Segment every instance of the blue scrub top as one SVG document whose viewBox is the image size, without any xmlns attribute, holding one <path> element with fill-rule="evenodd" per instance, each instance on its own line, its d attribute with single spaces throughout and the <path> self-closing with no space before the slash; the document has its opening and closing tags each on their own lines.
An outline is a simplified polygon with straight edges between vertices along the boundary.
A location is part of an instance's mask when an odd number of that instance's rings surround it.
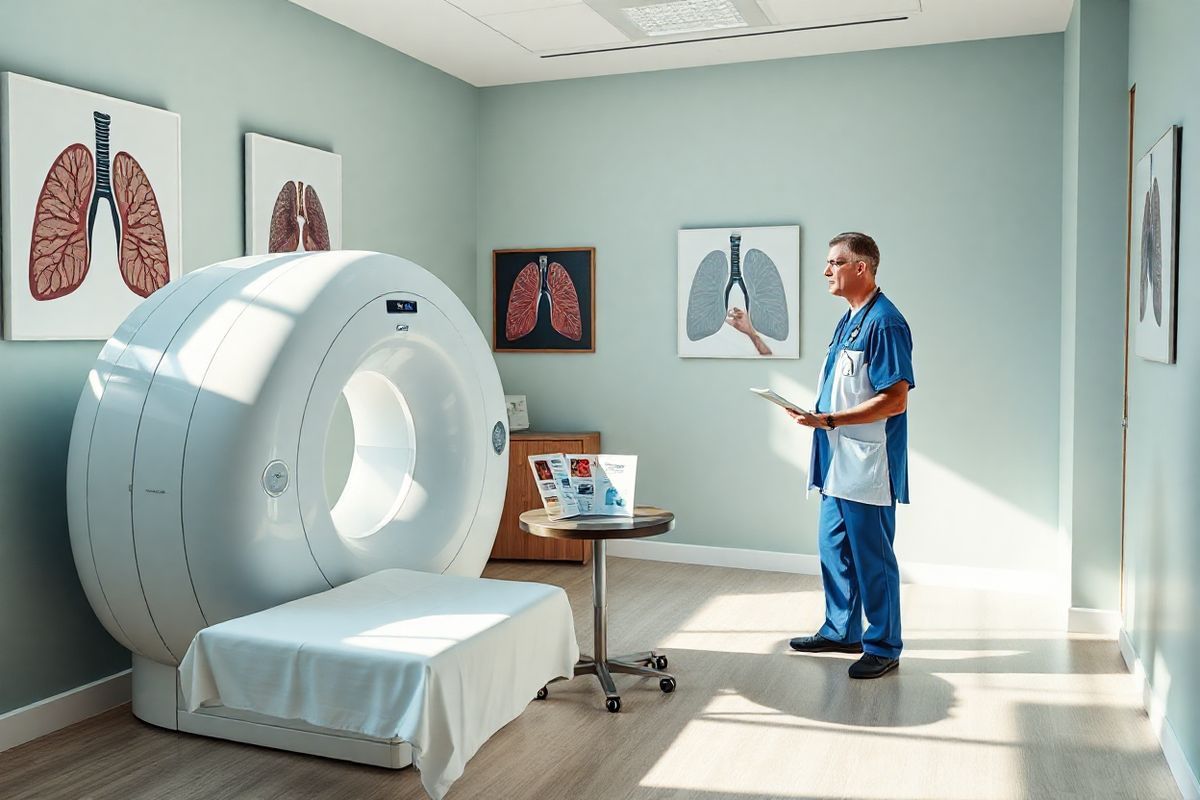
<svg viewBox="0 0 1200 800">
<path fill-rule="evenodd" d="M 868 379 L 877 393 L 903 380 L 908 382 L 910 390 L 916 387 L 912 361 L 912 334 L 904 316 L 881 291 L 870 309 L 862 309 L 852 316 L 848 310 L 835 329 L 823 370 L 822 389 L 816 405 L 817 413 L 831 412 L 832 370 L 842 349 L 865 351 L 864 357 L 868 365 Z M 887 419 L 885 426 L 888 462 L 893 499 L 901 503 L 909 503 L 907 463 L 907 411 Z M 821 429 L 815 429 L 810 484 L 821 488 L 829 468 L 831 456 L 827 432 Z M 857 337 L 852 332 L 859 327 Z"/>
</svg>

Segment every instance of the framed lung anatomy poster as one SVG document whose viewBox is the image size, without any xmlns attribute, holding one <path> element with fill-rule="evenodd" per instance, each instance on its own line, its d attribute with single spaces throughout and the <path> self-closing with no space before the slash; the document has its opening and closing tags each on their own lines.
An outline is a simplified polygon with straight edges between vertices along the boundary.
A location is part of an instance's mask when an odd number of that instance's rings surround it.
<svg viewBox="0 0 1200 800">
<path fill-rule="evenodd" d="M 799 358 L 799 226 L 772 226 L 740 228 L 685 229 L 678 232 L 678 355 L 682 357 L 739 358 Z"/>
<path fill-rule="evenodd" d="M 1175 363 L 1178 233 L 1179 211 L 1179 149 L 1182 128 L 1173 125 L 1138 162 L 1134 178 L 1132 205 L 1132 286 L 1134 290 L 1135 350 L 1141 358 L 1166 363 Z"/>
<path fill-rule="evenodd" d="M 595 352 L 594 266 L 595 249 L 590 247 L 575 248 L 500 250 L 493 251 L 493 313 L 494 325 L 493 350 L 497 352 Z"/>
<path fill-rule="evenodd" d="M 3 334 L 8 339 L 107 339 L 142 300 L 180 274 L 181 251 L 180 118 L 175 113 L 10 73 L 0 74 L 0 186 L 3 220 Z"/>
<path fill-rule="evenodd" d="M 245 226 L 247 255 L 338 250 L 342 248 L 342 212 L 341 155 L 254 133 L 245 135 Z"/>
</svg>

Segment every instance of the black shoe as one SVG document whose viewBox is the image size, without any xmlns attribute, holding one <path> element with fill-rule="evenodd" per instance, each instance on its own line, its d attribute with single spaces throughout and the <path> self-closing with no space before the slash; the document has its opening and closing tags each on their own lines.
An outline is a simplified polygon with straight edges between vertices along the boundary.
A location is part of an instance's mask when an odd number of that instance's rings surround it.
<svg viewBox="0 0 1200 800">
<path fill-rule="evenodd" d="M 839 642 L 828 639 L 819 634 L 809 636 L 797 637 L 790 640 L 789 645 L 793 650 L 805 653 L 837 652 L 842 653 L 863 653 L 861 642 Z"/>
<path fill-rule="evenodd" d="M 871 679 L 878 678 L 896 669 L 899 663 L 899 658 L 889 658 L 869 653 L 866 653 L 854 664 L 849 667 L 848 674 L 851 679 Z"/>
</svg>

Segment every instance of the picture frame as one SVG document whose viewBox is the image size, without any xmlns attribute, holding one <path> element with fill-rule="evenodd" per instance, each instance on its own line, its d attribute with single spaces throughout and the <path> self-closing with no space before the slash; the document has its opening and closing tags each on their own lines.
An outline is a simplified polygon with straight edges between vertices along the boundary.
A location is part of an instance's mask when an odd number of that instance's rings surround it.
<svg viewBox="0 0 1200 800">
<path fill-rule="evenodd" d="M 1178 243 L 1180 184 L 1179 155 L 1183 128 L 1172 125 L 1137 163 L 1134 175 L 1131 209 L 1131 267 L 1130 281 L 1135 354 L 1144 359 L 1172 365 L 1176 359 Z"/>
<path fill-rule="evenodd" d="M 181 117 L 174 112 L 13 73 L 0 73 L 0 217 L 3 283 L 3 338 L 11 340 L 107 340 L 143 299 L 182 275 Z"/>
<path fill-rule="evenodd" d="M 342 204 L 342 162 L 339 154 L 256 133 L 248 133 L 244 135 L 245 181 L 245 251 L 247 255 L 338 250 L 342 248 L 343 209 Z"/>
<path fill-rule="evenodd" d="M 798 359 L 800 354 L 800 225 L 679 229 L 677 253 L 677 355 L 682 358 L 762 359 Z"/>
<path fill-rule="evenodd" d="M 494 352 L 545 353 L 595 353 L 595 247 L 560 247 L 548 248 L 493 249 L 493 331 L 492 348 Z"/>
<path fill-rule="evenodd" d="M 505 399 L 510 433 L 514 432 L 528 430 L 530 426 L 526 395 L 505 395 Z"/>
</svg>

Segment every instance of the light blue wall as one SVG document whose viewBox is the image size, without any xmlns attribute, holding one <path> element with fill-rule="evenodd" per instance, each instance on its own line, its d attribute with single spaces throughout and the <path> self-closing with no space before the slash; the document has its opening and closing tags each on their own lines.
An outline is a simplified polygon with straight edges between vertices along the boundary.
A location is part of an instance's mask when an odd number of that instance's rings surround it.
<svg viewBox="0 0 1200 800">
<path fill-rule="evenodd" d="M 1089 0 L 1076 4 L 1065 37 L 1063 249 L 1062 356 L 1060 467 L 1060 527 L 1071 546 L 1071 606 L 1116 611 L 1119 603 L 1124 318 L 1128 109 L 1127 82 L 1128 0 Z"/>
<path fill-rule="evenodd" d="M 542 429 L 599 429 L 606 451 L 639 453 L 638 500 L 670 507 L 679 515 L 673 541 L 796 553 L 816 553 L 816 499 L 803 499 L 810 439 L 780 412 L 747 392 L 747 386 L 771 385 L 808 403 L 834 325 L 846 306 L 828 295 L 822 274 L 829 236 L 848 228 L 872 232 L 883 248 L 879 282 L 907 316 L 915 333 L 917 389 L 910 398 L 913 507 L 901 509 L 898 549 L 910 561 L 1015 570 L 1050 583 L 1061 577 L 1057 487 L 1061 277 L 1063 36 L 1020 38 L 485 89 L 481 101 L 479 204 L 479 322 L 490 329 L 492 248 L 596 245 L 597 318 L 595 355 L 499 355 L 506 392 L 527 395 L 532 425 Z M 676 356 L 676 232 L 679 228 L 801 224 L 801 360 L 682 360 Z"/>
<path fill-rule="evenodd" d="M 1136 86 L 1134 154 L 1139 159 L 1171 125 L 1183 125 L 1179 243 L 1177 361 L 1173 366 L 1149 362 L 1130 354 L 1128 459 L 1125 553 L 1126 565 L 1125 626 L 1160 700 L 1165 703 L 1167 720 L 1191 765 L 1193 777 L 1200 772 L 1200 648 L 1200 514 L 1200 416 L 1197 412 L 1200 393 L 1200 157 L 1200 54 L 1200 4 L 1191 0 L 1132 0 L 1130 22 L 1129 81 Z"/>
<path fill-rule="evenodd" d="M 182 115 L 183 263 L 185 271 L 243 253 L 243 133 L 254 131 L 336 151 L 343 156 L 344 246 L 406 255 L 433 271 L 472 306 L 474 302 L 477 89 L 281 0 L 108 0 L 0 0 L 0 71 L 12 71 L 176 111 Z M 73 411 L 99 343 L 0 343 L 0 713 L 126 668 L 130 658 L 101 630 L 83 596 L 71 557 L 64 509 L 66 452 Z"/>
</svg>

